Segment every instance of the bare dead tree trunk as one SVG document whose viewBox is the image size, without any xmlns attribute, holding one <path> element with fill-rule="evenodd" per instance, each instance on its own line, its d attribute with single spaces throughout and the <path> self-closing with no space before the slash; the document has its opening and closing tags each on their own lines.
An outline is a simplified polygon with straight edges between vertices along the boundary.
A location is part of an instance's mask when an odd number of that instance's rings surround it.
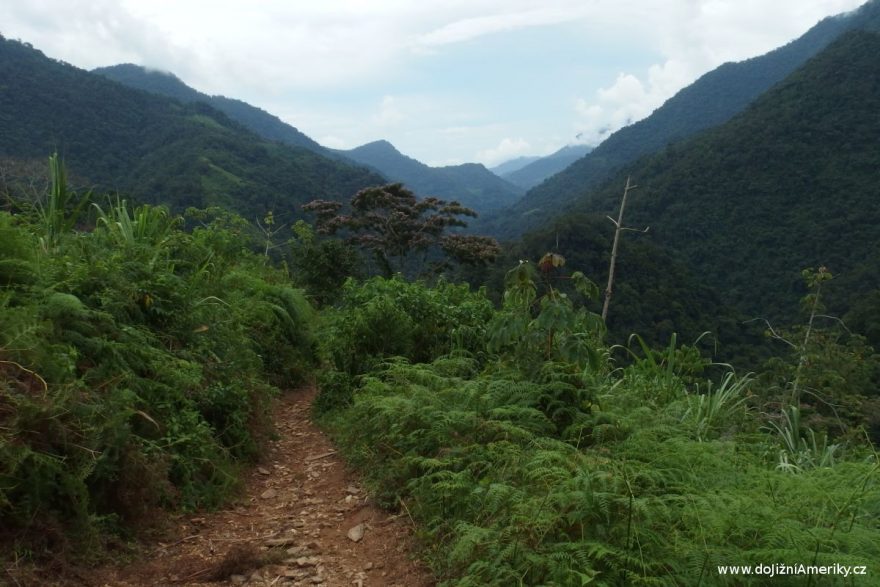
<svg viewBox="0 0 880 587">
<path fill-rule="evenodd" d="M 611 254 L 608 281 L 605 291 L 603 309 L 601 314 L 603 321 L 606 321 L 612 295 L 615 269 L 617 255 L 620 235 L 623 230 L 634 230 L 623 227 L 623 219 L 626 201 L 628 192 L 639 187 L 631 184 L 631 178 L 628 177 L 622 198 L 618 218 L 615 222 L 614 218 L 608 217 L 615 226 L 615 231 Z M 642 232 L 647 232 L 647 228 Z"/>
<path fill-rule="evenodd" d="M 817 279 L 814 297 L 812 301 L 809 318 L 804 338 L 800 348 L 800 355 L 796 369 L 792 390 L 791 405 L 800 407 L 800 400 L 799 386 L 803 369 L 807 362 L 807 348 L 813 328 L 815 318 L 818 310 L 821 291 L 822 279 Z M 819 268 L 818 275 L 830 275 L 824 266 Z"/>
</svg>

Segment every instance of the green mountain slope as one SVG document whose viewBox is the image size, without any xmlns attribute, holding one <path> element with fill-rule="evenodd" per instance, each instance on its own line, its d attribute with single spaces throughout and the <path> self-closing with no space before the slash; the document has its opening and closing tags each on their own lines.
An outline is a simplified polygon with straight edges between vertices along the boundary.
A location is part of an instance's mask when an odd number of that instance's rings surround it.
<svg viewBox="0 0 880 587">
<path fill-rule="evenodd" d="M 826 18 L 796 40 L 765 55 L 737 63 L 727 63 L 708 73 L 670 99 L 647 118 L 612 134 L 590 154 L 530 191 L 498 220 L 493 232 L 510 235 L 538 226 L 576 199 L 583 197 L 606 180 L 617 170 L 641 156 L 657 151 L 671 143 L 727 121 L 764 92 L 780 81 L 842 34 L 852 29 L 877 29 L 880 25 L 880 0 L 871 0 L 857 11 L 841 16 Z"/>
<path fill-rule="evenodd" d="M 498 177 L 480 164 L 475 163 L 441 167 L 431 167 L 402 154 L 388 141 L 376 141 L 350 150 L 338 152 L 347 158 L 375 169 L 391 180 L 402 182 L 415 192 L 423 196 L 435 196 L 448 200 L 456 200 L 480 213 L 499 209 L 509 205 L 522 194 L 523 190 Z"/>
<path fill-rule="evenodd" d="M 183 102 L 204 102 L 227 115 L 231 119 L 241 124 L 264 138 L 307 149 L 325 156 L 332 156 L 331 152 L 294 127 L 265 111 L 242 101 L 221 96 L 212 96 L 193 89 L 171 73 L 148 69 L 134 64 L 120 64 L 94 69 L 92 72 L 131 87 L 174 98 Z"/>
<path fill-rule="evenodd" d="M 627 167 L 592 198 L 581 200 L 580 209 L 609 214 L 616 208 L 626 176 L 631 174 L 640 185 L 627 204 L 627 221 L 635 225 L 650 224 L 654 240 L 679 252 L 706 281 L 719 287 L 728 301 L 754 316 L 791 316 L 803 291 L 800 270 L 825 265 L 837 277 L 824 289 L 832 311 L 841 315 L 880 284 L 880 189 L 877 181 L 880 168 L 880 68 L 876 57 L 880 52 L 880 34 L 860 31 L 845 35 L 730 122 Z"/>
<path fill-rule="evenodd" d="M 549 155 L 538 159 L 520 168 L 499 175 L 508 181 L 525 189 L 529 189 L 538 185 L 548 178 L 562 171 L 572 164 L 592 151 L 592 147 L 584 145 L 568 145 Z"/>
<path fill-rule="evenodd" d="M 224 204 L 252 217 L 272 209 L 278 213 L 293 211 L 302 203 L 316 197 L 345 199 L 364 186 L 382 183 L 383 179 L 370 171 L 323 157 L 306 149 L 265 141 L 210 106 L 200 103 L 185 104 L 128 87 L 49 58 L 28 45 L 0 38 L 0 157 L 24 159 L 42 158 L 56 149 L 65 157 L 71 172 L 106 190 L 116 190 L 144 201 L 168 203 L 176 207 Z"/>
</svg>

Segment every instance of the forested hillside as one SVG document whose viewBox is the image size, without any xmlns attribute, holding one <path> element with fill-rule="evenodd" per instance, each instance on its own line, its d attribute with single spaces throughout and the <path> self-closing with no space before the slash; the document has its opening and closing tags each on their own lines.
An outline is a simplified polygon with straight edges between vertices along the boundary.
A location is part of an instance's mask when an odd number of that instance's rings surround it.
<svg viewBox="0 0 880 587">
<path fill-rule="evenodd" d="M 174 98 L 184 103 L 204 102 L 265 139 L 304 148 L 324 156 L 333 157 L 332 151 L 326 149 L 294 127 L 284 122 L 277 117 L 261 109 L 241 101 L 223 96 L 211 96 L 191 88 L 171 73 L 152 70 L 133 64 L 121 64 L 95 69 L 91 72 L 131 87 L 157 94 Z"/>
<path fill-rule="evenodd" d="M 614 293 L 606 325 L 607 329 L 606 339 L 610 342 L 625 344 L 630 334 L 638 333 L 652 346 L 663 345 L 676 333 L 683 341 L 694 342 L 705 333 L 712 333 L 704 342 L 706 352 L 712 352 L 716 360 L 736 360 L 737 366 L 755 368 L 766 358 L 768 351 L 760 326 L 743 324 L 746 317 L 722 301 L 719 291 L 693 271 L 670 251 L 659 246 L 651 239 L 650 232 L 625 235 L 622 240 L 617 260 Z M 490 292 L 501 294 L 504 289 L 504 278 L 507 271 L 521 259 L 531 258 L 552 250 L 564 257 L 567 265 L 579 269 L 604 287 L 607 282 L 614 230 L 613 224 L 604 216 L 573 213 L 559 218 L 547 228 L 530 232 L 521 239 L 508 245 L 490 271 L 475 271 L 469 276 L 471 283 L 488 285 Z M 590 306 L 598 313 L 602 305 L 599 299 Z M 571 293 L 570 288 L 563 284 L 560 288 Z"/>
<path fill-rule="evenodd" d="M 23 159 L 41 158 L 56 149 L 63 154 L 73 174 L 102 189 L 119 191 L 141 201 L 165 203 L 180 211 L 188 206 L 222 205 L 254 217 L 270 211 L 289 212 L 319 194 L 325 197 L 343 199 L 364 186 L 384 184 L 383 178 L 365 169 L 323 157 L 308 150 L 265 141 L 211 107 L 202 103 L 185 104 L 127 87 L 47 57 L 23 43 L 1 39 L 0 52 L 0 157 Z"/>
<path fill-rule="evenodd" d="M 475 163 L 440 167 L 431 167 L 402 154 L 392 145 L 386 141 L 376 141 L 351 150 L 337 151 L 347 158 L 375 169 L 392 181 L 401 182 L 421 196 L 433 196 L 448 200 L 455 200 L 480 213 L 500 209 L 509 205 L 523 193 L 522 189 L 498 177 L 483 166 Z"/>
<path fill-rule="evenodd" d="M 174 98 L 186 103 L 203 102 L 224 113 L 231 119 L 266 139 L 304 148 L 326 157 L 341 159 L 370 167 L 389 180 L 402 182 L 421 195 L 455 199 L 480 212 L 498 209 L 510 205 L 523 194 L 523 189 L 498 178 L 479 164 L 470 164 L 433 168 L 403 155 L 387 142 L 378 141 L 350 150 L 336 150 L 326 149 L 304 134 L 269 113 L 241 101 L 221 96 L 212 96 L 196 91 L 171 74 L 149 70 L 131 63 L 97 69 L 92 72 L 132 87 Z"/>
<path fill-rule="evenodd" d="M 579 202 L 580 209 L 610 213 L 616 209 L 627 174 L 637 179 L 640 188 L 632 193 L 627 213 L 629 223 L 650 224 L 653 241 L 677 251 L 705 282 L 718 287 L 724 299 L 754 317 L 789 318 L 798 311 L 794 301 L 802 291 L 801 268 L 825 266 L 837 277 L 827 287 L 827 301 L 831 310 L 840 315 L 858 305 L 867 294 L 880 287 L 880 266 L 877 261 L 880 244 L 880 202 L 875 178 L 880 165 L 880 117 L 880 74 L 875 57 L 880 49 L 880 34 L 860 32 L 846 35 L 727 124 L 629 166 L 591 198 Z"/>
<path fill-rule="evenodd" d="M 461 232 L 476 209 L 502 206 L 509 186 L 480 165 L 429 168 L 379 141 L 347 153 L 402 183 L 387 184 L 379 174 L 254 134 L 170 77 L 141 77 L 172 98 L 141 91 L 47 58 L 27 44 L 0 39 L 0 583 L 54 585 L 201 585 L 392 584 L 456 586 L 767 586 L 836 585 L 875 585 L 880 567 L 880 281 L 880 32 L 844 30 L 880 11 L 875 0 L 858 14 L 822 22 L 802 39 L 765 57 L 711 73 L 646 120 L 544 184 L 542 190 L 573 180 L 530 215 L 538 228 L 503 246 L 492 238 Z M 349 567 L 324 572 L 342 551 L 359 553 Z M 412 542 L 422 562 L 395 574 L 409 549 Z M 64 157 L 79 185 L 94 185 L 94 192 L 72 189 Z M 679 110 L 696 101 L 718 105 L 700 112 Z M 129 568 L 127 573 L 105 575 L 98 564 Z M 355 470 L 364 484 L 347 482 Z"/>
<path fill-rule="evenodd" d="M 511 208 L 498 215 L 488 224 L 497 235 L 511 236 L 539 226 L 576 201 L 590 198 L 593 190 L 601 185 L 617 170 L 641 156 L 657 151 L 672 143 L 724 122 L 742 110 L 761 94 L 779 82 L 845 32 L 854 29 L 880 29 L 880 1 L 872 0 L 853 13 L 824 19 L 797 40 L 761 56 L 737 63 L 727 63 L 708 73 L 676 94 L 647 118 L 614 133 L 587 155 L 563 171 L 530 191 Z"/>
</svg>

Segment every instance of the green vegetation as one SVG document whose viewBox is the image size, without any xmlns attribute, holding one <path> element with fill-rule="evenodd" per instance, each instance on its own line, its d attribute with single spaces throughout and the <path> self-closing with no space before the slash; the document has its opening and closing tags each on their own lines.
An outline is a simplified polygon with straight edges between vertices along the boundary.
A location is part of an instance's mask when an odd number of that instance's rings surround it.
<svg viewBox="0 0 880 587">
<path fill-rule="evenodd" d="M 253 220 L 274 209 L 278 214 L 295 212 L 297 206 L 318 196 L 340 200 L 365 187 L 384 183 L 381 177 L 369 170 L 323 156 L 300 146 L 289 146 L 260 138 L 204 102 L 187 103 L 133 89 L 51 59 L 25 44 L 0 38 L 0 158 L 31 160 L 56 150 L 62 153 L 73 174 L 82 180 L 76 183 L 95 186 L 99 190 L 119 191 L 140 202 L 165 204 L 178 213 L 189 207 L 226 206 Z"/>
<path fill-rule="evenodd" d="M 493 218 L 478 229 L 499 236 L 515 236 L 541 226 L 574 204 L 592 200 L 594 190 L 600 187 L 623 167 L 644 156 L 661 151 L 669 145 L 726 122 L 841 36 L 852 30 L 880 30 L 880 2 L 872 0 L 856 11 L 845 15 L 826 18 L 795 41 L 761 56 L 737 63 L 727 63 L 708 73 L 670 99 L 647 118 L 613 133 L 591 152 L 566 169 L 529 191 L 516 205 Z M 750 134 L 752 145 L 745 146 L 745 153 L 751 153 L 750 147 L 762 140 Z M 641 185 L 646 185 L 643 175 L 632 173 Z M 771 160 L 756 156 L 755 161 L 763 163 Z M 779 175 L 780 184 L 785 183 L 787 177 Z M 787 143 L 792 137 L 783 137 Z M 700 169 L 689 165 L 687 169 Z"/>
<path fill-rule="evenodd" d="M 237 486 L 239 464 L 256 458 L 264 441 L 273 433 L 267 410 L 280 385 L 289 385 L 304 378 L 314 367 L 314 311 L 284 273 L 266 266 L 265 258 L 249 253 L 241 221 L 229 214 L 196 213 L 204 224 L 190 232 L 182 231 L 182 220 L 163 207 L 140 206 L 131 210 L 125 201 L 92 204 L 68 190 L 61 165 L 52 158 L 53 186 L 44 204 L 16 215 L 0 211 L 0 525 L 4 542 L 17 544 L 17 555 L 69 552 L 84 555 L 104 540 L 142 528 L 157 508 L 191 508 L 217 505 Z M 73 227 L 89 225 L 89 209 L 98 218 L 92 231 L 75 231 Z"/>
<path fill-rule="evenodd" d="M 457 200 L 479 212 L 499 209 L 510 205 L 523 194 L 523 190 L 499 178 L 479 164 L 468 164 L 434 168 L 402 155 L 387 141 L 379 141 L 346 151 L 334 151 L 323 147 L 307 136 L 269 113 L 243 102 L 221 96 L 209 96 L 190 88 L 172 74 L 149 70 L 131 63 L 96 69 L 93 72 L 131 87 L 173 98 L 185 103 L 201 102 L 209 105 L 265 139 L 307 149 L 325 157 L 354 162 L 371 168 L 390 180 L 404 183 L 411 189 L 421 195 Z"/>
<path fill-rule="evenodd" d="M 0 539 L 14 558 L 70 552 L 80 556 L 138 534 L 157 511 L 215 507 L 235 490 L 242 466 L 255 460 L 272 431 L 268 408 L 280 389 L 315 375 L 321 390 L 313 410 L 385 505 L 409 514 L 427 559 L 444 585 L 765 585 L 766 577 L 720 576 L 719 564 L 875 565 L 880 558 L 880 354 L 880 281 L 877 189 L 880 34 L 859 31 L 844 36 L 724 125 L 632 164 L 639 150 L 601 164 L 621 172 L 566 215 L 501 251 L 494 240 L 456 232 L 474 212 L 455 201 L 418 197 L 400 184 L 363 188 L 374 176 L 306 151 L 260 140 L 199 100 L 184 104 L 129 89 L 48 59 L 24 44 L 1 41 L 0 104 L 0 363 Z M 716 111 L 681 120 L 689 132 L 731 111 L 855 21 L 842 19 L 821 24 L 810 37 L 736 72 L 751 80 Z M 613 225 L 599 213 L 614 212 L 627 174 L 641 186 L 628 200 L 626 224 L 652 227 L 620 241 L 609 320 L 601 319 L 599 289 L 609 270 Z M 78 172 L 102 186 L 123 186 L 126 196 L 78 194 L 55 156 L 47 178 L 33 170 L 34 154 L 60 137 Z M 857 578 L 778 576 L 778 585 L 868 585 Z M 315 226 L 283 218 L 307 200 Z M 692 91 L 706 103 L 731 80 L 715 85 Z M 129 194 L 170 205 L 130 205 Z M 450 260 L 471 285 L 453 283 Z M 876 0 L 855 16 L 867 19 L 879 5 Z M 631 132 L 661 128 L 662 117 Z M 262 219 L 252 225 L 229 208 Z M 655 140 L 676 135 L 667 127 Z"/>
<path fill-rule="evenodd" d="M 432 197 L 421 199 L 398 183 L 361 190 L 351 199 L 348 213 L 341 214 L 342 202 L 315 200 L 303 206 L 304 211 L 315 213 L 317 232 L 329 235 L 345 232 L 349 233 L 348 242 L 370 252 L 380 273 L 389 278 L 399 272 L 414 273 L 424 272 L 432 266 L 432 273 L 440 273 L 449 266 L 448 259 L 467 265 L 481 265 L 493 261 L 501 250 L 495 239 L 475 235 L 449 234 L 450 229 L 467 227 L 467 223 L 459 217 L 466 216 L 475 217 L 476 213 L 456 202 L 448 202 Z M 444 256 L 443 260 L 434 261 L 440 255 Z M 428 266 L 429 255 L 433 262 Z"/>
<path fill-rule="evenodd" d="M 870 565 L 880 556 L 876 519 L 880 512 L 880 463 L 869 443 L 855 439 L 834 443 L 799 420 L 796 406 L 769 414 L 757 379 L 727 370 L 714 384 L 705 374 L 709 365 L 694 348 L 676 346 L 675 337 L 659 352 L 638 341 L 628 365 L 616 368 L 601 340 L 601 322 L 552 285 L 559 260 L 549 255 L 534 268 L 526 262 L 510 271 L 503 309 L 493 313 L 465 311 L 465 318 L 428 321 L 434 346 L 410 337 L 412 308 L 443 308 L 449 285 L 436 290 L 417 284 L 374 279 L 362 300 L 350 294 L 324 331 L 322 347 L 336 369 L 326 377 L 318 408 L 353 463 L 363 470 L 386 505 L 404 509 L 416 523 L 429 561 L 445 585 L 764 585 L 767 578 L 718 576 L 717 565 L 766 563 Z M 378 339 L 395 345 L 360 347 L 356 343 L 382 324 Z M 582 276 L 572 275 L 588 299 L 599 290 Z M 805 585 L 804 577 L 776 577 L 774 585 Z M 818 584 L 859 584 L 851 579 L 825 577 Z M 480 294 L 469 294 L 469 302 L 458 307 L 480 308 Z M 465 319 L 469 337 L 459 337 Z"/>
<path fill-rule="evenodd" d="M 652 226 L 649 236 L 659 246 L 676 251 L 682 260 L 706 282 L 717 288 L 724 301 L 751 317 L 791 321 L 796 313 L 795 301 L 803 292 L 800 269 L 825 265 L 836 277 L 827 287 L 828 310 L 841 317 L 880 286 L 875 247 L 880 238 L 880 211 L 876 196 L 876 171 L 880 166 L 880 152 L 876 138 L 880 133 L 880 120 L 871 114 L 880 108 L 880 73 L 876 67 L 880 33 L 853 32 L 840 39 L 730 122 L 626 168 L 580 207 L 591 212 L 612 213 L 619 206 L 620 191 L 628 175 L 638 179 L 640 189 L 632 193 L 626 211 L 629 224 Z"/>
<path fill-rule="evenodd" d="M 681 340 L 694 341 L 704 332 L 711 331 L 712 337 L 704 337 L 704 348 L 724 362 L 733 361 L 742 368 L 756 369 L 770 354 L 763 336 L 763 324 L 743 323 L 746 319 L 724 304 L 716 290 L 699 278 L 677 257 L 656 244 L 650 237 L 650 230 L 648 234 L 632 234 L 621 240 L 614 297 L 607 323 L 609 342 L 624 344 L 631 333 L 637 332 L 653 347 L 664 345 L 675 332 Z M 602 285 L 607 279 L 614 227 L 608 218 L 575 212 L 558 219 L 547 228 L 527 234 L 520 240 L 507 246 L 489 271 L 467 272 L 466 277 L 473 283 L 486 283 L 493 299 L 500 299 L 507 270 L 520 259 L 532 258 L 548 250 L 563 254 L 569 267 L 576 267 Z M 559 287 L 570 295 L 574 293 L 563 279 Z M 601 303 L 595 302 L 587 305 L 595 312 L 601 311 Z"/>
<path fill-rule="evenodd" d="M 94 69 L 92 72 L 130 87 L 173 98 L 185 103 L 204 102 L 265 139 L 304 148 L 323 156 L 332 156 L 332 153 L 298 130 L 271 114 L 244 102 L 222 96 L 209 96 L 188 86 L 173 74 L 149 69 L 132 64 L 122 64 Z"/>
</svg>

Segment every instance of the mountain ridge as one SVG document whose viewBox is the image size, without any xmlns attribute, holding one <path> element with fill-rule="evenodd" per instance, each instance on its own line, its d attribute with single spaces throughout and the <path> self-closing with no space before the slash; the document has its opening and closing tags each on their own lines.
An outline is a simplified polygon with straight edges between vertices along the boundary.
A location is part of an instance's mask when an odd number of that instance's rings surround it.
<svg viewBox="0 0 880 587">
<path fill-rule="evenodd" d="M 116 191 L 144 202 L 169 204 L 174 209 L 223 205 L 248 215 L 260 215 L 270 210 L 293 212 L 301 204 L 317 197 L 343 200 L 362 188 L 383 183 L 385 179 L 365 169 L 327 158 L 304 148 L 267 141 L 203 102 L 186 103 L 133 88 L 50 58 L 27 44 L 0 38 L 0 79 L 4 80 L 0 95 L 0 155 L 18 159 L 40 159 L 57 150 L 64 157 L 72 173 L 81 176 L 102 190 Z"/>
<path fill-rule="evenodd" d="M 727 123 L 641 159 L 622 169 L 590 197 L 581 199 L 573 209 L 592 213 L 609 214 L 617 208 L 624 180 L 631 175 L 640 186 L 627 200 L 626 223 L 651 226 L 650 238 L 680 254 L 696 272 L 725 292 L 725 300 L 753 316 L 793 319 L 799 298 L 805 293 L 800 270 L 827 266 L 837 277 L 822 289 L 830 310 L 842 316 L 880 288 L 880 247 L 880 201 L 876 186 L 876 171 L 880 166 L 880 117 L 880 70 L 876 66 L 876 56 L 880 51 L 880 33 L 856 30 L 847 33 Z"/>
<path fill-rule="evenodd" d="M 501 177 L 525 189 L 529 189 L 538 185 L 550 177 L 562 171 L 593 150 L 592 146 L 582 145 L 567 145 L 549 155 L 537 159 L 518 169 L 501 174 Z"/>
<path fill-rule="evenodd" d="M 183 102 L 204 102 L 225 114 L 237 122 L 266 139 L 278 141 L 293 146 L 302 147 L 324 156 L 333 156 L 331 150 L 325 148 L 293 126 L 274 115 L 243 101 L 219 95 L 208 95 L 189 86 L 173 73 L 149 68 L 129 63 L 115 65 L 93 69 L 92 72 L 125 85 L 152 93 L 174 98 Z"/>
<path fill-rule="evenodd" d="M 502 176 L 508 174 L 542 158 L 543 157 L 535 155 L 533 156 L 521 156 L 507 160 L 495 166 L 489 167 L 489 170 L 497 175 Z"/>
<path fill-rule="evenodd" d="M 547 221 L 557 212 L 598 186 L 617 170 L 641 156 L 657 151 L 672 143 L 723 123 L 742 110 L 757 97 L 780 81 L 847 31 L 855 29 L 875 30 L 880 28 L 880 0 L 871 0 L 854 11 L 823 19 L 798 38 L 763 55 L 735 63 L 727 63 L 705 74 L 692 84 L 677 93 L 649 116 L 612 134 L 589 154 L 529 191 L 500 217 L 491 221 L 491 231 L 504 236 L 513 236 Z"/>
<path fill-rule="evenodd" d="M 380 139 L 349 150 L 336 150 L 336 153 L 359 164 L 365 165 L 381 173 L 390 180 L 401 182 L 421 196 L 434 196 L 449 200 L 455 200 L 479 213 L 501 209 L 523 193 L 521 189 L 498 177 L 480 163 L 469 163 L 439 167 L 431 167 L 402 153 L 387 140 Z"/>
</svg>

